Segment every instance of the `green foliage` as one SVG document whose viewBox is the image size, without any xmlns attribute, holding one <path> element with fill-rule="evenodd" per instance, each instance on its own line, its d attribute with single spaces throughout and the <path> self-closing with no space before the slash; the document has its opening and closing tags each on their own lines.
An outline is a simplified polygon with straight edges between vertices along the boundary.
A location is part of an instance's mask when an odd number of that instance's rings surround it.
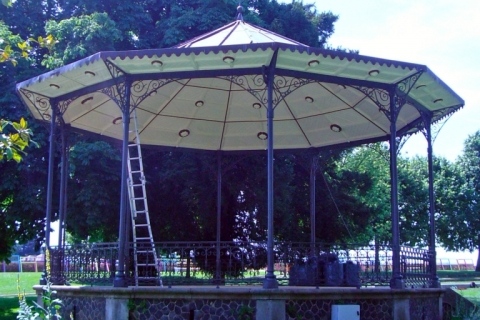
<svg viewBox="0 0 480 320">
<path fill-rule="evenodd" d="M 189 1 L 163 1 L 164 10 L 164 14 L 156 23 L 156 30 L 162 40 L 159 45 L 163 47 L 170 47 L 217 28 L 229 22 L 233 21 L 236 11 L 236 6 L 233 1 L 219 0 L 191 0 Z"/>
<path fill-rule="evenodd" d="M 63 20 L 59 22 L 53 20 L 47 21 L 45 28 L 48 34 L 52 34 L 55 39 L 58 39 L 58 44 L 47 57 L 42 63 L 49 68 L 55 68 L 95 53 L 99 51 L 103 51 L 114 50 L 114 43 L 122 38 L 119 31 L 116 27 L 114 21 L 110 19 L 106 13 L 94 13 L 90 15 L 84 15 Z"/>
<path fill-rule="evenodd" d="M 468 250 L 472 251 L 480 247 L 480 221 L 478 213 L 480 209 L 479 199 L 480 185 L 480 131 L 468 137 L 464 144 L 464 153 L 453 165 L 443 160 L 436 164 L 438 173 L 436 177 L 437 205 L 437 222 L 439 239 L 444 246 L 451 250 Z M 478 262 L 476 267 L 479 268 Z"/>
<path fill-rule="evenodd" d="M 390 191 L 389 151 L 387 145 L 383 144 L 370 144 L 355 149 L 351 152 L 346 154 L 339 165 L 352 171 L 367 175 L 371 180 L 371 186 L 360 198 L 372 211 L 365 229 L 367 235 L 367 240 L 375 239 L 378 243 L 389 243 L 391 240 L 391 220 Z"/>
<path fill-rule="evenodd" d="M 475 320 L 480 318 L 480 305 L 478 305 L 478 301 L 480 296 L 480 289 L 467 289 L 465 290 L 454 290 L 456 294 L 456 298 L 455 305 L 452 311 L 451 315 L 452 319 L 471 320 Z"/>
<path fill-rule="evenodd" d="M 367 188 L 363 194 L 357 194 L 370 209 L 372 213 L 368 216 L 369 222 L 365 227 L 366 231 L 363 235 L 368 235 L 365 240 L 375 239 L 381 243 L 389 243 L 391 239 L 391 215 L 390 158 L 388 144 L 376 143 L 356 148 L 343 159 L 342 165 L 350 170 L 367 175 L 371 181 L 371 188 Z M 406 159 L 399 156 L 397 160 L 398 176 L 398 201 L 400 224 L 400 240 L 402 244 L 424 246 L 428 244 L 428 216 L 429 212 L 428 177 L 428 167 L 425 159 L 421 158 Z"/>
<path fill-rule="evenodd" d="M 90 237 L 90 241 L 114 241 L 118 233 L 118 217 L 120 197 L 120 151 L 107 143 L 102 141 L 89 142 L 80 140 L 70 148 L 70 177 L 68 189 L 69 216 L 68 227 L 76 242 Z"/>
<path fill-rule="evenodd" d="M 9 29 L 7 25 L 2 21 L 0 21 L 0 63 L 8 61 L 15 65 L 17 64 L 17 59 L 20 57 L 24 57 L 28 55 L 28 51 L 27 42 L 21 39 L 18 35 L 14 35 Z"/>
<path fill-rule="evenodd" d="M 42 298 L 43 306 L 33 301 L 33 305 L 29 305 L 26 299 L 24 293 L 23 295 L 19 286 L 18 289 L 18 296 L 20 308 L 19 313 L 16 319 L 25 320 L 38 320 L 36 319 L 54 320 L 61 319 L 59 312 L 62 306 L 62 300 L 54 298 L 56 291 L 52 290 L 51 283 L 47 283 L 47 285 L 43 287 L 43 291 Z"/>
<path fill-rule="evenodd" d="M 0 161 L 6 159 L 7 161 L 12 160 L 16 161 L 18 164 L 22 159 L 22 155 L 26 154 L 23 150 L 31 144 L 38 147 L 38 145 L 35 141 L 31 140 L 32 132 L 27 126 L 27 121 L 23 118 L 18 122 L 12 122 L 4 119 L 0 119 Z M 8 128 L 12 128 L 14 132 L 12 133 L 6 133 Z"/>
<path fill-rule="evenodd" d="M 254 309 L 251 307 L 247 305 L 243 305 L 243 303 L 238 309 L 238 319 L 243 320 L 250 320 L 254 318 Z"/>
</svg>

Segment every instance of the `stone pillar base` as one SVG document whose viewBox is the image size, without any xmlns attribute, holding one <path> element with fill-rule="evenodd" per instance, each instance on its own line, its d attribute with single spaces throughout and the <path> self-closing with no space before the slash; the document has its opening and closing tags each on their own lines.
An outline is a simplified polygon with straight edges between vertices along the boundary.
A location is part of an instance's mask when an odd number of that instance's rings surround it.
<svg viewBox="0 0 480 320">
<path fill-rule="evenodd" d="M 105 320 L 128 320 L 129 313 L 128 306 L 128 299 L 120 299 L 106 298 L 105 315 Z"/>
<path fill-rule="evenodd" d="M 256 305 L 256 320 L 285 320 L 285 300 L 257 300 Z"/>
<path fill-rule="evenodd" d="M 409 299 L 399 299 L 397 300 L 393 300 L 393 319 L 396 320 L 410 320 L 410 303 Z"/>
</svg>

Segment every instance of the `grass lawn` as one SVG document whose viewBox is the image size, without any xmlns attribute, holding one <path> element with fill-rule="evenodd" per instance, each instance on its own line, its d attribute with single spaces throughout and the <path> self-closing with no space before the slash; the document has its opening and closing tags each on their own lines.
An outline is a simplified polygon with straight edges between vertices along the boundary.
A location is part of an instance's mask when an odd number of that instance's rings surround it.
<svg viewBox="0 0 480 320">
<path fill-rule="evenodd" d="M 480 280 L 480 272 L 477 272 L 469 270 L 441 270 L 437 271 L 437 276 L 442 280 L 448 280 L 452 279 L 466 281 L 471 281 Z"/>
<path fill-rule="evenodd" d="M 469 300 L 473 303 L 480 306 L 480 288 L 467 288 L 469 289 L 457 290 L 455 291 L 460 294 L 463 297 Z"/>
<path fill-rule="evenodd" d="M 21 291 L 28 295 L 36 293 L 32 288 L 34 285 L 39 284 L 41 273 L 28 272 L 22 273 L 6 272 L 4 273 L 0 273 L 0 297 L 8 295 L 17 295 L 18 293 L 17 285 L 19 285 Z M 16 283 L 18 279 L 19 283 Z"/>
<path fill-rule="evenodd" d="M 27 272 L 23 273 L 5 272 L 0 274 L 0 318 L 5 320 L 16 319 L 19 306 L 17 285 L 19 285 L 21 291 L 27 295 L 27 300 L 31 306 L 31 302 L 36 300 L 35 291 L 31 288 L 38 283 L 42 273 L 33 273 Z M 19 283 L 16 283 L 18 279 Z"/>
</svg>

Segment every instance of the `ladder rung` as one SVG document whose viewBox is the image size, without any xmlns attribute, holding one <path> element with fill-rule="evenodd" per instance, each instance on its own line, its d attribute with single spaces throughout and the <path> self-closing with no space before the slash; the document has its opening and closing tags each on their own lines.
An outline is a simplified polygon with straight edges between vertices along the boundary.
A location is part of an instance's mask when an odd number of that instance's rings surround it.
<svg viewBox="0 0 480 320">
<path fill-rule="evenodd" d="M 137 240 L 151 240 L 151 238 L 147 237 L 137 237 Z"/>
<path fill-rule="evenodd" d="M 150 225 L 146 224 L 136 224 L 135 227 L 147 227 Z"/>
</svg>

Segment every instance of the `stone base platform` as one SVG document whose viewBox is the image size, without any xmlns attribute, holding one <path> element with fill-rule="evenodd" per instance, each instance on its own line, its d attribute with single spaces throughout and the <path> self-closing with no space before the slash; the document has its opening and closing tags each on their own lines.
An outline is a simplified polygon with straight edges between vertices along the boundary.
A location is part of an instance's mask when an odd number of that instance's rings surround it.
<svg viewBox="0 0 480 320">
<path fill-rule="evenodd" d="M 68 320 L 72 315 L 75 320 L 91 320 L 170 319 L 255 319 L 262 320 L 273 319 L 277 320 L 304 319 L 332 319 L 332 305 L 358 305 L 360 309 L 360 320 L 413 320 L 428 319 L 435 320 L 442 319 L 442 298 L 446 289 L 405 289 L 373 288 L 299 287 L 280 287 L 276 289 L 264 289 L 260 287 L 235 287 L 231 286 L 209 287 L 130 287 L 126 288 L 79 286 L 51 286 L 57 293 L 57 297 L 63 301 L 62 316 Z M 37 294 L 42 295 L 42 286 L 35 286 Z"/>
</svg>

